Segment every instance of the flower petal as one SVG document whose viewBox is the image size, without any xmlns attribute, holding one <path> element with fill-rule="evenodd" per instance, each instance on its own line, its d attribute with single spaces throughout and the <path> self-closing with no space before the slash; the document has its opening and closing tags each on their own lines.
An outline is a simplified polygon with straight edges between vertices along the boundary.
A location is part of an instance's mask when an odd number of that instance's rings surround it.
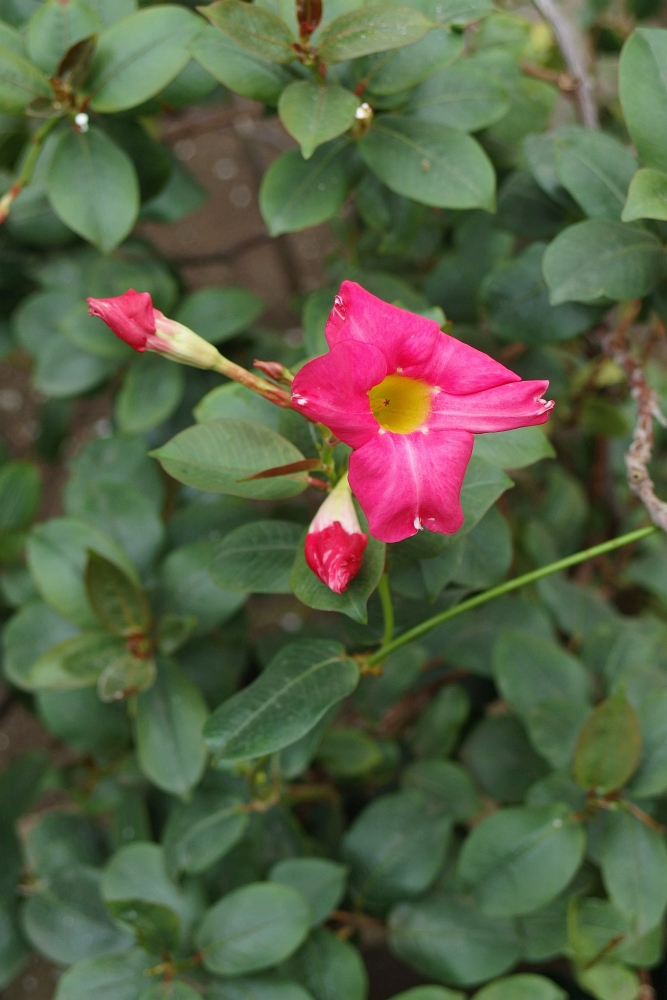
<svg viewBox="0 0 667 1000">
<path fill-rule="evenodd" d="M 518 381 L 482 391 L 465 395 L 458 395 L 442 392 L 433 396 L 431 413 L 428 422 L 429 429 L 440 431 L 460 429 L 476 433 L 510 430 L 520 427 L 545 423 L 554 404 L 541 398 L 548 386 L 548 381 Z"/>
<path fill-rule="evenodd" d="M 350 485 L 368 520 L 371 534 L 378 539 L 387 542 L 396 542 L 413 535 L 421 528 L 452 535 L 462 526 L 464 517 L 460 502 L 460 490 L 474 443 L 473 435 L 467 431 L 435 432 L 418 432 L 406 435 L 387 433 L 377 435 L 351 456 L 349 472 Z"/>
<path fill-rule="evenodd" d="M 354 340 L 366 342 L 381 350 L 387 361 L 387 372 L 393 374 L 399 369 L 404 369 L 427 362 L 433 351 L 436 340 L 441 334 L 438 324 L 433 320 L 426 319 L 406 310 L 389 304 L 371 294 L 354 281 L 343 281 L 325 329 L 326 338 L 331 348 L 345 340 Z"/>
<path fill-rule="evenodd" d="M 432 352 L 425 365 L 414 371 L 405 371 L 405 375 L 411 375 L 438 386 L 447 393 L 458 394 L 474 393 L 497 386 L 519 381 L 520 377 L 484 353 L 441 331 L 433 346 Z"/>
<path fill-rule="evenodd" d="M 155 324 L 154 311 L 150 294 L 145 292 L 137 293 L 134 289 L 130 289 L 122 295 L 104 299 L 88 298 L 87 301 L 90 314 L 101 318 L 117 336 L 139 352 L 145 351 L 148 336 L 155 333 Z"/>
<path fill-rule="evenodd" d="M 379 424 L 371 412 L 368 391 L 386 376 L 387 366 L 382 352 L 369 344 L 353 340 L 344 340 L 334 346 L 329 353 L 308 362 L 300 369 L 292 384 L 292 398 L 295 406 L 310 418 L 324 423 L 343 442 L 354 448 L 359 447 L 379 432 Z"/>
</svg>

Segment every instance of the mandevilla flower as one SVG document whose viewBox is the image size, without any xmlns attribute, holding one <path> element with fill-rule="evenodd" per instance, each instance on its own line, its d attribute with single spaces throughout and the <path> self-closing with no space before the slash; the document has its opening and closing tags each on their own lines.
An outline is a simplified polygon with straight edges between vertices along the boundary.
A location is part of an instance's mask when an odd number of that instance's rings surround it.
<svg viewBox="0 0 667 1000">
<path fill-rule="evenodd" d="M 118 337 L 139 352 L 149 351 L 163 354 L 174 360 L 205 369 L 216 368 L 220 355 L 215 347 L 188 328 L 166 317 L 153 306 L 150 294 L 130 289 L 122 295 L 105 299 L 87 298 L 89 313 L 102 319 Z"/>
<path fill-rule="evenodd" d="M 309 568 L 333 591 L 339 594 L 345 591 L 349 583 L 360 570 L 368 538 L 361 530 L 346 474 L 323 502 L 311 524 L 305 540 L 305 555 Z"/>
<path fill-rule="evenodd" d="M 309 418 L 323 423 L 354 450 L 349 461 L 349 482 L 377 539 L 395 543 L 425 528 L 450 535 L 463 525 L 460 490 L 473 447 L 475 433 L 501 431 L 546 422 L 553 403 L 542 399 L 548 381 L 525 381 L 487 355 L 443 333 L 437 323 L 386 303 L 349 280 L 343 283 L 325 328 L 330 352 L 303 365 L 292 385 L 292 402 Z"/>
</svg>

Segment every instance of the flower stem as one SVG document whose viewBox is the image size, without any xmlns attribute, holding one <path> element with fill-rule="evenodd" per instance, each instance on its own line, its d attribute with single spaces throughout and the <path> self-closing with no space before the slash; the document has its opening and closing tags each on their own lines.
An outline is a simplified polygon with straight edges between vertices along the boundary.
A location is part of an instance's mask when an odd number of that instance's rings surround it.
<svg viewBox="0 0 667 1000">
<path fill-rule="evenodd" d="M 6 193 L 0 200 L 0 225 L 5 221 L 9 213 L 10 207 L 20 192 L 29 182 L 44 141 L 46 137 L 60 119 L 52 118 L 43 123 L 35 132 L 30 139 L 30 147 L 19 175 Z"/>
<path fill-rule="evenodd" d="M 220 354 L 219 359 L 213 369 L 229 378 L 242 384 L 251 390 L 257 393 L 276 405 L 286 408 L 292 408 L 291 394 L 284 389 L 258 376 L 233 362 Z"/>
<path fill-rule="evenodd" d="M 633 531 L 524 574 L 474 596 L 428 619 L 392 640 L 387 641 L 385 627 L 385 637 L 380 648 L 369 656 L 364 658 L 366 665 L 370 667 L 383 661 L 391 652 L 420 637 L 451 618 L 477 607 L 495 598 L 520 588 L 537 580 L 613 550 L 643 539 L 659 531 L 656 526 L 650 525 Z M 384 575 L 378 588 L 384 609 L 384 601 L 381 589 L 382 581 L 387 581 Z"/>
<path fill-rule="evenodd" d="M 382 643 L 383 648 L 387 645 L 392 642 L 394 633 L 394 611 L 392 601 L 388 575 L 385 571 L 382 576 L 378 585 L 378 592 L 382 607 L 384 623 L 384 629 Z"/>
</svg>

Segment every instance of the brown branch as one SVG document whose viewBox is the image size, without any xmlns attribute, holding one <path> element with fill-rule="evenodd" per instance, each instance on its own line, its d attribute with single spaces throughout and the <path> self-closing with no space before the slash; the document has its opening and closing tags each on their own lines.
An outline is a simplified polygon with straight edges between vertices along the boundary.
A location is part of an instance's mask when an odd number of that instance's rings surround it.
<svg viewBox="0 0 667 1000">
<path fill-rule="evenodd" d="M 525 62 L 520 63 L 521 71 L 528 76 L 535 78 L 554 85 L 563 93 L 569 95 L 576 94 L 578 87 L 578 82 L 569 72 L 553 70 L 548 68 Z"/>
<path fill-rule="evenodd" d="M 638 405 L 638 414 L 631 445 L 625 456 L 626 473 L 631 490 L 645 506 L 654 524 L 667 532 L 667 504 L 656 496 L 654 484 L 647 468 L 651 460 L 654 437 L 653 432 L 653 419 L 667 427 L 667 422 L 660 410 L 657 394 L 647 383 L 642 366 L 627 350 L 623 342 L 626 333 L 639 310 L 634 303 L 615 332 L 602 334 L 602 344 L 605 352 L 625 370 L 632 397 Z"/>
<path fill-rule="evenodd" d="M 592 128 L 600 128 L 594 92 L 594 82 L 589 72 L 589 60 L 585 40 L 565 15 L 556 0 L 533 0 L 536 7 L 552 28 L 570 75 L 576 86 L 576 96 L 583 123 Z"/>
</svg>

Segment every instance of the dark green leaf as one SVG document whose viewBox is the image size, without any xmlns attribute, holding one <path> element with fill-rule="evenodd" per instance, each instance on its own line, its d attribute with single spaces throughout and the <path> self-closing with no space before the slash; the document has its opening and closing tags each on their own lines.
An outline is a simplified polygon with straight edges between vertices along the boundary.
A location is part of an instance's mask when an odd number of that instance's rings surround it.
<svg viewBox="0 0 667 1000">
<path fill-rule="evenodd" d="M 41 497 L 41 478 L 36 465 L 26 461 L 7 462 L 0 470 L 0 533 L 24 529 L 28 527 L 36 515 Z"/>
<path fill-rule="evenodd" d="M 154 958 L 141 949 L 136 948 L 108 957 L 86 959 L 79 961 L 65 972 L 58 981 L 55 997 L 59 1000 L 89 1000 L 93 995 L 101 1000 L 135 1000 L 148 981 L 148 969 L 155 964 Z"/>
<path fill-rule="evenodd" d="M 112 663 L 124 655 L 124 647 L 119 641 L 101 629 L 86 631 L 56 644 L 34 661 L 22 677 L 23 686 L 31 690 L 75 689 L 95 684 L 104 670 Z"/>
<path fill-rule="evenodd" d="M 523 973 L 498 980 L 485 986 L 477 994 L 480 1000 L 566 1000 L 568 995 L 550 979 L 543 976 L 530 973 Z"/>
<path fill-rule="evenodd" d="M 48 186 L 49 199 L 55 211 L 68 226 L 104 252 L 112 250 L 126 237 L 134 225 L 139 209 L 139 190 L 136 174 L 130 158 L 98 128 L 92 128 L 85 133 L 70 131 L 63 134 L 55 151 L 49 171 Z"/>
<path fill-rule="evenodd" d="M 120 111 L 140 104 L 164 88 L 185 66 L 191 57 L 187 47 L 201 29 L 201 23 L 194 13 L 179 5 L 167 4 L 139 11 L 121 19 L 100 34 L 95 57 L 87 83 L 92 95 L 91 106 L 93 110 L 104 113 Z"/>
<path fill-rule="evenodd" d="M 499 468 L 506 469 L 520 469 L 546 458 L 555 458 L 555 451 L 541 427 L 522 427 L 514 430 L 476 435 L 473 455 L 482 459 Z"/>
<path fill-rule="evenodd" d="M 622 218 L 623 222 L 631 222 L 638 219 L 650 219 L 667 220 L 667 175 L 663 171 L 647 168 L 637 171 L 632 180 L 628 191 L 627 200 L 623 209 Z"/>
<path fill-rule="evenodd" d="M 460 730 L 467 720 L 470 712 L 470 699 L 464 688 L 456 684 L 448 684 L 438 693 L 419 716 L 410 740 L 411 750 L 418 756 L 446 756 L 453 750 L 458 740 Z"/>
<path fill-rule="evenodd" d="M 596 790 L 598 794 L 604 795 L 623 786 L 635 771 L 639 762 L 641 750 L 641 737 L 637 715 L 622 689 L 598 705 L 585 722 L 579 734 L 575 750 L 574 765 L 575 778 L 582 788 Z"/>
<path fill-rule="evenodd" d="M 274 658 L 260 677 L 217 709 L 207 722 L 205 729 L 206 742 L 217 760 L 236 761 L 273 753 L 301 738 L 312 728 L 330 707 L 351 693 L 358 682 L 358 668 L 354 661 L 345 657 L 343 649 L 338 643 L 321 640 L 310 640 L 286 645 Z"/>
<path fill-rule="evenodd" d="M 416 902 L 399 904 L 391 911 L 389 919 L 389 946 L 396 956 L 409 963 L 426 976 L 453 985 L 467 986 L 483 982 L 505 972 L 515 964 L 520 954 L 520 947 L 513 920 L 488 917 L 475 907 L 474 901 L 469 898 L 444 895 L 434 895 Z"/>
<path fill-rule="evenodd" d="M 366 57 L 356 70 L 356 74 L 371 92 L 378 95 L 391 95 L 406 91 L 432 76 L 459 57 L 462 49 L 462 36 L 445 28 L 439 28 L 430 31 L 418 41 L 398 49 L 381 52 L 374 56 Z M 452 124 L 444 120 L 442 124 Z"/>
<path fill-rule="evenodd" d="M 280 465 L 302 460 L 303 454 L 289 442 L 267 427 L 247 420 L 215 420 L 188 428 L 152 454 L 174 478 L 200 489 L 256 499 L 276 499 L 297 495 L 307 487 L 305 473 L 261 480 L 242 481 L 257 472 Z"/>
<path fill-rule="evenodd" d="M 13 981 L 27 962 L 30 956 L 30 951 L 20 931 L 16 912 L 13 906 L 4 901 L 0 905 L 0 989 L 3 989 Z"/>
<path fill-rule="evenodd" d="M 183 933 L 187 933 L 194 917 L 192 910 L 193 901 L 172 882 L 167 874 L 163 849 L 158 844 L 136 842 L 122 847 L 111 858 L 103 872 L 101 884 L 102 896 L 107 904 L 121 902 L 124 908 L 131 900 L 160 907 L 155 913 L 158 920 L 165 916 L 161 911 L 168 910 L 178 917 Z M 139 907 L 136 918 L 131 918 L 130 924 L 142 918 Z M 144 910 L 144 915 L 150 920 L 150 911 Z M 169 924 L 173 929 L 173 922 L 167 917 Z"/>
<path fill-rule="evenodd" d="M 311 922 L 313 926 L 323 923 L 332 910 L 336 908 L 344 895 L 347 878 L 347 867 L 324 858 L 287 858 L 274 865 L 269 873 L 269 880 L 290 886 L 302 893 L 311 905 Z"/>
<path fill-rule="evenodd" d="M 345 13 L 328 24 L 319 34 L 319 58 L 326 63 L 337 63 L 373 53 L 406 46 L 417 41 L 435 26 L 433 21 L 416 9 L 389 4 L 368 6 Z"/>
<path fill-rule="evenodd" d="M 45 76 L 37 67 L 21 54 L 6 45 L 6 39 L 1 39 L 0 44 L 0 112 L 17 115 L 22 114 L 27 105 L 36 98 L 43 97 L 48 98 L 51 94 L 51 89 Z"/>
<path fill-rule="evenodd" d="M 290 150 L 274 161 L 264 175 L 259 194 L 260 211 L 272 237 L 299 230 L 322 223 L 333 217 L 342 206 L 351 186 L 351 179 L 348 161 L 350 143 L 348 137 L 341 137 L 319 147 L 308 161 L 304 160 L 299 150 Z"/>
<path fill-rule="evenodd" d="M 571 810 L 565 805 L 558 803 L 542 807 L 522 807 L 498 810 L 479 824 L 465 841 L 459 861 L 459 871 L 465 882 L 472 886 L 483 911 L 491 916 L 515 916 L 529 913 L 551 901 L 565 888 L 581 864 L 585 847 L 585 835 L 581 824 L 575 820 Z"/>
<path fill-rule="evenodd" d="M 554 306 L 567 301 L 593 302 L 605 297 L 618 301 L 642 297 L 662 281 L 667 273 L 667 256 L 658 239 L 652 234 L 635 226 L 598 219 L 579 223 L 564 230 L 545 251 L 543 262 L 543 273 L 550 291 L 550 301 Z"/>
<path fill-rule="evenodd" d="M 84 573 L 84 578 L 88 597 L 90 604 L 102 623 L 112 634 L 126 638 L 139 632 L 147 632 L 151 619 L 149 607 L 145 595 L 134 579 L 130 578 L 116 565 L 94 551 L 90 551 Z"/>
<path fill-rule="evenodd" d="M 259 6 L 245 4 L 238 0 L 221 0 L 208 6 L 200 8 L 201 12 L 224 34 L 259 58 L 280 64 L 292 62 L 295 58 L 295 53 L 292 47 L 295 40 L 285 22 L 270 10 Z"/>
<path fill-rule="evenodd" d="M 137 943 L 148 952 L 152 954 L 161 954 L 165 952 L 172 952 L 178 948 L 180 939 L 180 922 L 176 913 L 167 906 L 136 899 L 126 900 L 107 900 L 107 907 L 115 919 L 132 927 L 136 935 Z"/>
<path fill-rule="evenodd" d="M 667 904 L 667 850 L 663 836 L 626 811 L 617 811 L 608 816 L 602 845 L 600 862 L 604 884 L 611 901 L 630 924 L 636 933 L 644 934 L 661 920 Z"/>
<path fill-rule="evenodd" d="M 255 521 L 237 528 L 216 545 L 209 571 L 216 584 L 226 590 L 259 593 L 290 593 L 290 573 L 299 548 L 303 531 L 300 525 L 285 521 Z"/>
<path fill-rule="evenodd" d="M 365 1000 L 368 988 L 368 977 L 363 960 L 358 950 L 346 941 L 342 940 L 329 930 L 318 928 L 311 933 L 302 947 L 285 965 L 286 974 L 302 984 L 315 1000 Z"/>
<path fill-rule="evenodd" d="M 37 9 L 29 21 L 27 31 L 27 42 L 29 54 L 32 61 L 48 74 L 53 75 L 65 53 L 78 42 L 103 28 L 103 22 L 94 10 L 82 0 L 69 0 L 65 5 L 58 0 L 49 0 Z"/>
<path fill-rule="evenodd" d="M 265 305 L 259 297 L 244 288 L 236 287 L 212 287 L 198 290 L 187 297 L 179 307 L 175 317 L 177 321 L 192 329 L 199 335 L 211 343 L 218 344 L 226 341 L 251 326 L 265 310 Z"/>
<path fill-rule="evenodd" d="M 82 486 L 73 509 L 68 511 L 100 528 L 116 540 L 142 572 L 152 568 L 156 557 L 164 542 L 165 529 L 155 504 L 133 482 L 90 482 Z"/>
<path fill-rule="evenodd" d="M 163 612 L 184 616 L 192 616 L 197 620 L 193 628 L 193 635 L 201 635 L 232 617 L 246 601 L 246 593 L 224 591 L 214 583 L 209 571 L 214 549 L 209 541 L 201 541 L 172 550 L 160 567 L 160 586 Z"/>
<path fill-rule="evenodd" d="M 435 759 L 425 759 L 411 764 L 402 772 L 402 785 L 408 789 L 415 789 L 424 795 L 432 808 L 445 814 L 455 821 L 469 820 L 481 811 L 481 802 L 473 782 L 467 771 L 460 765 L 451 761 Z"/>
<path fill-rule="evenodd" d="M 556 141 L 554 145 L 556 173 L 562 185 L 590 218 L 608 219 L 614 221 L 620 219 L 629 184 L 637 168 L 637 161 L 632 152 L 611 136 L 604 133 L 583 128 L 575 133 Z"/>
<path fill-rule="evenodd" d="M 168 869 L 175 873 L 180 871 L 195 874 L 205 871 L 231 849 L 243 837 L 250 815 L 239 808 L 243 801 L 238 796 L 200 791 L 189 802 L 176 804 L 169 818 L 163 836 L 165 855 Z"/>
<path fill-rule="evenodd" d="M 517 719 L 508 715 L 487 718 L 480 722 L 466 739 L 460 752 L 461 758 L 483 791 L 494 798 L 504 802 L 515 803 L 523 800 L 528 789 L 538 778 L 543 777 L 547 769 L 545 762 L 532 750 L 523 728 Z"/>
<path fill-rule="evenodd" d="M 367 165 L 395 192 L 422 203 L 443 208 L 485 208 L 492 211 L 495 203 L 495 178 L 491 164 L 483 150 L 476 141 L 463 133 L 444 125 L 388 115 L 376 119 L 373 125 L 359 143 L 359 150 Z"/>
<path fill-rule="evenodd" d="M 115 414 L 120 430 L 126 434 L 144 433 L 162 423 L 170 417 L 180 402 L 184 389 L 184 377 L 182 367 L 156 354 L 147 354 L 141 357 L 133 359 L 116 400 Z"/>
<path fill-rule="evenodd" d="M 33 664 L 54 645 L 72 637 L 78 631 L 74 627 L 45 604 L 38 600 L 32 600 L 16 612 L 3 629 L 3 670 L 5 677 L 19 688 L 30 689 L 30 673 Z"/>
<path fill-rule="evenodd" d="M 198 423 L 205 423 L 211 420 L 234 418 L 238 417 L 265 425 L 275 431 L 279 431 L 280 409 L 261 396 L 237 382 L 228 382 L 215 387 L 201 399 L 193 412 Z"/>
<path fill-rule="evenodd" d="M 284 87 L 293 81 L 293 77 L 278 64 L 257 55 L 223 35 L 210 25 L 194 41 L 191 46 L 192 53 L 199 63 L 217 80 L 241 96 L 275 106 Z"/>
<path fill-rule="evenodd" d="M 626 123 L 633 142 L 644 165 L 661 170 L 667 170 L 667 85 L 665 74 L 667 63 L 667 34 L 663 29 L 640 27 L 628 38 L 621 55 L 619 83 L 620 96 Z"/>
<path fill-rule="evenodd" d="M 106 705 L 101 702 L 95 689 L 90 687 L 80 689 L 40 691 L 36 697 L 38 715 L 48 730 L 61 741 L 79 754 L 89 754 L 103 762 L 116 758 L 130 743 L 130 727 L 125 707 Z"/>
<path fill-rule="evenodd" d="M 406 109 L 410 115 L 423 121 L 436 123 L 469 132 L 474 132 L 491 124 L 506 114 L 509 107 L 507 91 L 501 82 L 466 59 L 441 70 L 421 84 L 411 96 Z"/>
<path fill-rule="evenodd" d="M 640 798 L 661 795 L 667 788 L 667 690 L 654 692 L 644 700 L 638 711 L 638 716 L 642 742 L 642 751 L 639 767 L 632 781 L 632 793 Z"/>
<path fill-rule="evenodd" d="M 494 647 L 493 654 L 494 676 L 502 696 L 519 716 L 526 716 L 532 707 L 548 699 L 560 697 L 566 700 L 581 703 L 585 706 L 590 703 L 591 681 L 582 663 L 555 643 L 547 642 L 527 633 L 507 630 L 501 634 Z"/>
<path fill-rule="evenodd" d="M 325 731 L 319 743 L 316 755 L 317 760 L 333 777 L 342 778 L 359 777 L 377 768 L 382 762 L 382 753 L 376 740 L 371 736 L 359 730 L 347 727 L 335 726 Z"/>
<path fill-rule="evenodd" d="M 40 750 L 29 750 L 14 760 L 0 773 L 0 801 L 2 801 L 2 822 L 10 825 L 32 807 L 40 794 L 50 767 L 49 758 Z"/>
<path fill-rule="evenodd" d="M 308 160 L 322 143 L 335 138 L 349 129 L 355 121 L 355 113 L 359 105 L 359 99 L 349 91 L 339 86 L 300 81 L 292 83 L 282 91 L 278 105 L 279 116 L 286 130 L 299 142 L 304 159 Z"/>
<path fill-rule="evenodd" d="M 203 953 L 204 968 L 218 975 L 231 976 L 262 970 L 282 961 L 295 951 L 307 935 L 310 922 L 310 907 L 305 897 L 289 886 L 268 882 L 244 886 L 219 900 L 204 916 L 196 935 L 197 946 Z"/>
</svg>

